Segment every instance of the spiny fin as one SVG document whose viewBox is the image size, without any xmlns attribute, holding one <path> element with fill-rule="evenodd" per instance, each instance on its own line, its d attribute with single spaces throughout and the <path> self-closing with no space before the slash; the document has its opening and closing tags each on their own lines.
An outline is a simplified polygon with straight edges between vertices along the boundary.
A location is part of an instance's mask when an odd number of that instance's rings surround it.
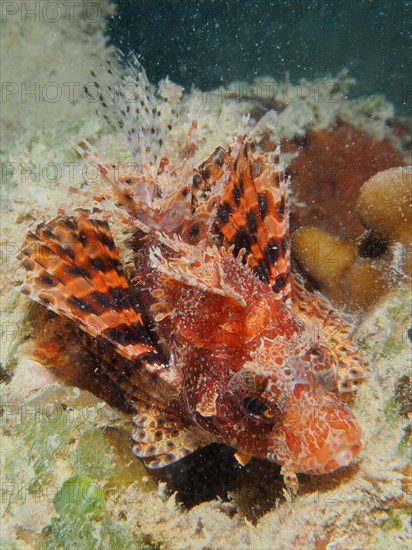
<svg viewBox="0 0 412 550">
<path fill-rule="evenodd" d="M 217 147 L 213 152 L 194 172 L 192 194 L 191 200 L 192 214 L 196 212 L 201 203 L 205 201 L 215 185 L 224 175 L 226 166 L 230 158 L 226 150 L 221 147 Z"/>
<path fill-rule="evenodd" d="M 162 371 L 155 376 L 148 368 L 136 369 L 135 361 L 131 361 L 121 356 L 111 347 L 107 345 L 102 345 L 101 341 L 97 339 L 90 340 L 89 336 L 83 333 L 87 344 L 88 349 L 92 350 L 99 360 L 99 365 L 108 377 L 119 387 L 123 390 L 123 394 L 126 401 L 133 406 L 137 399 L 148 403 L 154 400 L 166 410 L 174 401 L 178 399 L 178 391 L 177 389 L 178 379 L 174 370 Z"/>
<path fill-rule="evenodd" d="M 151 164 L 155 163 L 161 147 L 158 101 L 153 88 L 148 80 L 144 69 L 141 65 L 136 56 L 132 56 L 126 63 L 126 69 L 124 66 L 125 56 L 117 50 L 114 61 L 107 58 L 104 65 L 99 72 L 98 76 L 93 70 L 90 75 L 91 81 L 85 90 L 86 94 L 94 98 L 98 98 L 104 110 L 102 115 L 112 127 L 114 121 L 123 130 L 127 138 L 135 162 L 139 167 L 148 159 Z M 143 140 L 141 136 L 151 136 L 150 146 Z"/>
<path fill-rule="evenodd" d="M 312 358 L 319 381 L 330 389 L 334 386 L 340 394 L 356 391 L 363 380 L 368 377 L 370 373 L 367 359 L 361 353 L 353 341 L 354 326 L 347 322 L 342 317 L 332 306 L 326 298 L 317 292 L 311 292 L 305 288 L 304 280 L 300 274 L 294 273 L 291 279 L 293 306 L 296 314 L 309 326 L 317 324 L 321 332 L 318 349 L 321 353 L 319 360 L 322 368 L 317 372 L 316 359 Z M 337 361 L 337 373 L 334 365 Z"/>
<path fill-rule="evenodd" d="M 88 213 L 83 211 L 76 216 L 70 217 L 59 216 L 46 224 L 40 224 L 33 233 L 28 233 L 19 257 L 26 270 L 26 282 L 21 286 L 21 291 L 32 299 L 46 306 L 50 310 L 71 320 L 91 336 L 101 339 L 116 349 L 122 356 L 133 361 L 137 361 L 153 372 L 160 373 L 167 369 L 147 334 L 140 315 L 132 301 L 128 284 L 120 262 L 119 255 L 107 222 L 96 219 L 88 219 Z"/>
<path fill-rule="evenodd" d="M 134 405 L 137 411 L 133 419 L 136 427 L 132 434 L 132 436 L 136 444 L 133 449 L 135 455 L 143 459 L 145 464 L 148 468 L 155 469 L 161 468 L 171 464 L 187 456 L 193 452 L 211 442 L 203 434 L 199 434 L 196 438 L 194 426 L 185 426 L 177 419 L 173 419 L 154 405 L 148 405 L 138 400 Z"/>
<path fill-rule="evenodd" d="M 198 289 L 204 292 L 215 294 L 234 300 L 242 306 L 245 306 L 245 298 L 233 282 L 230 281 L 225 269 L 225 265 L 229 262 L 236 263 L 236 259 L 228 255 L 224 249 L 220 251 L 214 247 L 208 247 L 203 249 L 203 253 L 197 261 L 193 261 L 194 254 L 185 256 L 168 258 L 164 255 L 159 247 L 153 247 L 149 254 L 149 260 L 153 269 L 161 273 L 165 287 L 175 284 L 180 285 L 184 284 Z M 170 311 L 164 302 L 165 309 L 160 302 L 155 308 L 158 310 L 163 319 Z M 155 320 L 161 320 L 160 316 Z"/>
<path fill-rule="evenodd" d="M 275 152 L 254 154 L 255 145 L 252 141 L 244 139 L 235 160 L 229 165 L 230 173 L 223 196 L 218 206 L 215 229 L 224 236 L 227 246 L 234 245 L 234 253 L 238 253 L 243 247 L 246 251 L 245 259 L 262 281 L 270 285 L 279 298 L 288 299 L 290 295 L 290 263 L 287 188 L 282 167 L 280 163 L 280 151 L 278 147 Z"/>
</svg>

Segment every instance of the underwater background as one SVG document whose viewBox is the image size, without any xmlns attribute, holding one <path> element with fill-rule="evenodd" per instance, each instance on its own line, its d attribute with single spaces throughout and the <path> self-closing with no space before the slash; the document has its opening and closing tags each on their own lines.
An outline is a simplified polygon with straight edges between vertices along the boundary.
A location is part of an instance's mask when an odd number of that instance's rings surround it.
<svg viewBox="0 0 412 550">
<path fill-rule="evenodd" d="M 412 83 L 411 76 L 412 1 L 400 0 L 273 1 L 77 0 L 1 1 L 0 66 L 2 93 L 0 106 L 1 214 L 1 436 L 1 549 L 75 548 L 249 549 L 409 549 L 411 544 L 410 501 L 412 482 L 410 462 L 411 424 L 411 215 L 408 209 L 411 186 Z M 24 236 L 40 222 L 54 217 L 59 209 L 93 208 L 95 195 L 108 191 L 103 181 L 85 178 L 84 162 L 68 142 L 86 138 L 109 161 L 131 159 L 125 136 L 102 118 L 98 103 L 87 98 L 82 89 L 117 48 L 138 55 L 152 84 L 160 82 L 179 119 L 169 145 L 171 157 L 183 160 L 187 118 L 195 100 L 200 102 L 197 163 L 236 132 L 243 115 L 251 113 L 251 132 L 269 148 L 279 139 L 288 173 L 292 177 L 293 255 L 307 278 L 355 323 L 357 344 L 370 360 L 371 374 L 350 405 L 366 432 L 367 443 L 356 463 L 324 476 L 300 476 L 300 493 L 294 501 L 285 490 L 277 465 L 255 460 L 242 469 L 228 447 L 215 445 L 163 472 L 149 472 L 132 453 L 130 413 L 116 391 L 84 369 L 88 355 L 71 364 L 57 355 L 54 368 L 44 368 L 50 357 L 32 356 L 33 342 L 62 340 L 58 323 L 17 291 L 25 276 L 17 257 Z M 370 193 L 358 209 L 358 196 L 364 183 L 381 174 L 385 192 L 377 197 Z M 118 219 L 109 221 L 123 258 L 130 254 L 127 234 Z M 379 239 L 367 212 L 383 209 L 387 212 Z M 329 264 L 321 248 L 337 250 L 339 262 Z M 307 251 L 314 240 L 320 246 L 315 263 Z M 319 209 L 309 207 L 317 191 L 324 201 Z M 91 490 L 73 499 L 72 486 Z M 67 371 L 65 380 L 57 375 L 63 363 Z M 75 506 L 63 511 L 69 499 Z"/>
<path fill-rule="evenodd" d="M 109 21 L 108 27 L 112 43 L 126 51 L 131 50 L 139 54 L 151 81 L 156 81 L 167 76 L 187 89 L 193 86 L 208 90 L 237 81 L 250 82 L 259 76 L 271 76 L 279 80 L 288 72 L 292 81 L 302 78 L 315 79 L 328 73 L 335 74 L 345 67 L 356 81 L 356 86 L 351 92 L 356 95 L 383 94 L 396 105 L 398 112 L 406 114 L 411 107 L 411 70 L 412 48 L 411 39 L 412 3 L 407 0 L 227 0 L 181 1 L 177 0 L 123 0 L 118 3 L 117 15 Z"/>
</svg>

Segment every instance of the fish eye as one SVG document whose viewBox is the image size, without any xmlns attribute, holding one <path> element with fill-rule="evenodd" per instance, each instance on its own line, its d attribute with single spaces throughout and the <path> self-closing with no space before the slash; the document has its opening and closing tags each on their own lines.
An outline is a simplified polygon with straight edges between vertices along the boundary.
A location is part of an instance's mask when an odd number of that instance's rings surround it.
<svg viewBox="0 0 412 550">
<path fill-rule="evenodd" d="M 280 411 L 276 409 L 274 411 L 273 407 L 269 408 L 264 401 L 260 399 L 255 396 L 245 396 L 242 401 L 243 407 L 246 413 L 251 417 L 257 420 L 272 421 L 282 415 L 281 414 Z"/>
<path fill-rule="evenodd" d="M 262 415 L 268 410 L 267 406 L 261 401 L 258 398 L 250 396 L 246 396 L 243 400 L 243 404 L 247 412 L 251 414 Z"/>
</svg>

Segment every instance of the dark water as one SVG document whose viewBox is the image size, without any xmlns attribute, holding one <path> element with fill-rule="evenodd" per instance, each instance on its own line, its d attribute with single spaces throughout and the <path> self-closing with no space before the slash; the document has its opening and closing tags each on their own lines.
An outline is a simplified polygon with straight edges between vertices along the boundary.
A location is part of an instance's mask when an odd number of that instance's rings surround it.
<svg viewBox="0 0 412 550">
<path fill-rule="evenodd" d="M 236 80 L 251 81 L 257 76 L 283 77 L 288 71 L 293 82 L 302 77 L 312 79 L 347 68 L 358 83 L 353 95 L 383 94 L 396 105 L 398 113 L 408 114 L 412 101 L 411 43 L 412 2 L 407 0 L 231 0 L 227 1 L 215 0 L 118 0 L 118 11 L 109 24 L 112 41 L 126 51 L 132 50 L 139 54 L 151 80 L 156 82 L 166 76 L 187 88 L 194 85 L 204 90 L 227 85 Z"/>
</svg>

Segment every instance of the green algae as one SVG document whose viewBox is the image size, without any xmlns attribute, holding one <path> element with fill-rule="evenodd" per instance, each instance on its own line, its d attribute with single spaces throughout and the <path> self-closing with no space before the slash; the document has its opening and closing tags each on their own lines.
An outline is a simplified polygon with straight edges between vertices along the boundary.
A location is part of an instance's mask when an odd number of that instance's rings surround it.
<svg viewBox="0 0 412 550">
<path fill-rule="evenodd" d="M 10 381 L 16 366 L 21 356 L 21 347 L 32 335 L 34 330 L 30 321 L 30 311 L 33 309 L 31 305 L 27 306 L 22 294 L 14 287 L 8 295 L 7 300 L 2 303 L 2 312 L 4 320 L 1 330 L 3 343 L 2 356 L 2 369 L 6 384 Z M 13 244 L 10 253 L 15 253 L 16 251 Z M 5 260 L 3 255 L 0 260 Z M 1 254 L 7 254 L 3 250 Z"/>
<path fill-rule="evenodd" d="M 393 336 L 391 335 L 384 340 L 382 344 L 382 354 L 388 358 L 393 358 L 397 356 L 403 350 L 404 344 L 399 336 Z"/>
<path fill-rule="evenodd" d="M 114 467 L 114 455 L 111 446 L 98 428 L 91 428 L 83 433 L 80 438 L 71 459 L 71 463 L 74 471 L 87 475 L 95 479 L 102 480 L 108 479 Z"/>
<path fill-rule="evenodd" d="M 119 487 L 128 487 L 137 482 L 140 491 L 146 493 L 157 490 L 158 486 L 156 482 L 148 473 L 142 462 L 135 457 L 132 450 L 130 430 L 123 429 L 108 429 L 105 436 L 110 443 L 115 454 L 115 465 L 111 473 L 107 486 L 115 490 Z"/>
<path fill-rule="evenodd" d="M 404 302 L 398 303 L 393 303 L 388 306 L 387 311 L 389 319 L 390 319 L 396 322 L 403 322 L 408 316 L 409 311 L 408 304 Z"/>
<path fill-rule="evenodd" d="M 150 550 L 156 548 L 155 546 L 149 546 L 143 543 L 139 537 L 132 533 L 128 526 L 124 523 L 113 519 L 107 516 L 100 522 L 95 521 L 90 518 L 86 518 L 78 515 L 75 507 L 69 507 L 63 515 L 59 517 L 53 517 L 50 524 L 43 531 L 44 537 L 38 546 L 43 550 L 70 550 L 74 548 L 80 548 L 83 550 L 122 550 L 126 549 L 135 550 Z"/>
<path fill-rule="evenodd" d="M 14 436 L 19 445 L 8 452 L 5 461 L 5 480 L 20 480 L 10 498 L 5 513 L 9 511 L 13 503 L 19 504 L 25 501 L 27 497 L 17 491 L 17 486 L 23 491 L 27 488 L 28 492 L 34 499 L 41 498 L 43 488 L 56 484 L 56 464 L 60 456 L 65 457 L 68 449 L 74 438 L 79 439 L 68 463 L 75 472 L 89 472 L 90 476 L 83 473 L 77 473 L 64 481 L 55 495 L 53 502 L 58 516 L 53 516 L 49 524 L 44 528 L 41 540 L 36 542 L 35 546 L 42 549 L 63 549 L 80 548 L 88 550 L 102 550 L 131 548 L 136 550 L 154 548 L 143 543 L 139 537 L 133 533 L 125 522 L 115 520 L 106 511 L 106 486 L 115 466 L 112 446 L 97 427 L 89 428 L 77 435 L 79 426 L 74 422 L 70 411 L 59 407 L 54 407 L 47 411 L 42 403 L 37 403 L 25 408 L 26 417 L 30 411 L 30 417 L 19 422 L 20 417 L 10 424 L 8 432 Z"/>
<path fill-rule="evenodd" d="M 393 530 L 393 529 L 397 530 L 401 530 L 403 527 L 403 523 L 399 513 L 396 513 L 392 511 L 387 511 L 388 517 L 383 520 L 382 525 L 382 530 L 385 531 Z"/>
<path fill-rule="evenodd" d="M 46 536 L 41 542 L 39 548 L 47 550 L 58 549 L 81 548 L 85 550 L 94 550 L 98 548 L 98 540 L 96 528 L 93 522 L 78 515 L 76 510 L 71 507 L 60 517 L 53 517 L 51 523 L 43 530 Z"/>
<path fill-rule="evenodd" d="M 409 442 L 409 435 L 405 433 L 400 442 L 398 446 L 398 454 L 401 456 L 408 456 L 409 460 L 411 460 L 412 462 L 412 451 Z"/>
<path fill-rule="evenodd" d="M 16 542 L 9 539 L 5 539 L 7 540 L 2 541 L 4 545 L 2 548 L 9 550 L 21 550 L 21 547 L 18 546 Z"/>
<path fill-rule="evenodd" d="M 84 475 L 74 475 L 65 481 L 54 497 L 54 505 L 57 513 L 63 515 L 69 507 L 76 515 L 93 518 L 98 516 L 105 510 L 105 500 L 102 488 L 91 477 Z"/>
<path fill-rule="evenodd" d="M 101 545 L 98 549 L 105 550 L 119 549 L 146 550 L 154 550 L 158 546 L 144 544 L 137 536 L 132 533 L 126 524 L 116 521 L 109 517 L 106 517 L 102 522 L 100 528 Z"/>
<path fill-rule="evenodd" d="M 72 426 L 69 414 L 60 407 L 55 407 L 49 411 L 36 406 L 31 413 L 32 417 L 23 421 L 16 429 L 25 448 L 24 458 L 32 468 L 34 475 L 30 485 L 33 490 L 37 487 L 39 482 L 44 482 L 51 473 L 58 454 L 67 446 L 72 436 Z"/>
<path fill-rule="evenodd" d="M 72 437 L 72 428 L 68 414 L 58 406 L 48 410 L 37 405 L 29 406 L 28 404 L 21 406 L 5 402 L 2 406 L 6 412 L 6 421 L 4 425 L 5 434 L 13 436 L 13 446 L 8 449 L 3 462 L 3 477 L 5 486 L 9 487 L 7 494 L 7 505 L 4 510 L 4 514 L 7 514 L 13 505 L 24 502 L 30 494 L 36 499 L 41 498 L 49 485 L 53 482 L 55 467 L 58 456 L 62 454 Z"/>
<path fill-rule="evenodd" d="M 396 397 L 391 397 L 391 398 L 387 400 L 384 409 L 385 417 L 387 421 L 388 422 L 392 422 L 399 418 L 400 415 L 399 410 L 399 404 L 397 401 Z"/>
</svg>

